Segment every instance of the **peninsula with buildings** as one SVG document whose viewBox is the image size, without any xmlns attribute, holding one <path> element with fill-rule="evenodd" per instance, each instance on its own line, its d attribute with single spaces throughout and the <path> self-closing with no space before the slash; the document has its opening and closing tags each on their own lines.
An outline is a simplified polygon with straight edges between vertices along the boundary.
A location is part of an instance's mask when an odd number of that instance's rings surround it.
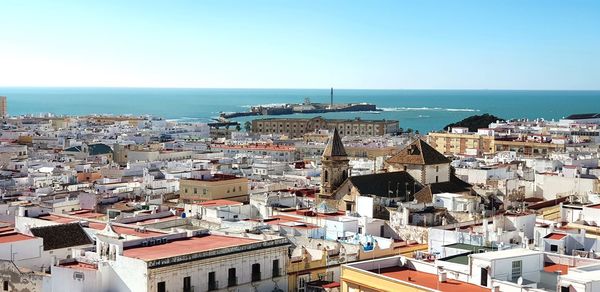
<svg viewBox="0 0 600 292">
<path fill-rule="evenodd" d="M 150 116 L 10 116 L 6 97 L 0 97 L 0 235 L 0 282 L 4 291 L 288 291 L 292 292 L 409 291 L 596 291 L 600 284 L 600 114 L 574 114 L 555 122 L 541 119 L 496 120 L 480 128 L 455 127 L 422 135 L 399 132 L 400 120 L 279 119 L 254 119 L 247 129 L 223 127 L 214 124 L 170 121 Z"/>
<path fill-rule="evenodd" d="M 296 113 L 304 113 L 308 114 L 338 112 L 351 112 L 380 111 L 376 105 L 367 103 L 346 103 L 342 104 L 338 103 L 334 103 L 334 91 L 331 87 L 330 96 L 330 103 L 317 103 L 311 102 L 310 98 L 305 98 L 304 103 L 294 104 L 264 105 L 251 106 L 249 111 L 244 112 L 222 113 L 220 115 L 220 119 L 224 120 L 238 117 L 249 116 L 272 115 L 288 115 Z"/>
</svg>

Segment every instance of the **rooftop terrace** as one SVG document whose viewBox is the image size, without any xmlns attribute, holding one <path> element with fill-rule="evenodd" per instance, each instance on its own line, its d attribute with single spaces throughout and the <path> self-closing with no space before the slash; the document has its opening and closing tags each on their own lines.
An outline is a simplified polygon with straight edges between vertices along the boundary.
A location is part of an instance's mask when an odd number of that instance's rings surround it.
<svg viewBox="0 0 600 292">
<path fill-rule="evenodd" d="M 442 291 L 453 292 L 462 292 L 471 291 L 475 292 L 480 291 L 489 291 L 489 288 L 483 287 L 460 281 L 449 279 L 445 282 L 439 282 L 437 275 L 432 274 L 409 269 L 405 267 L 395 266 L 397 267 L 390 267 L 379 270 L 371 270 L 370 272 L 386 276 L 398 280 L 425 287 Z"/>
</svg>

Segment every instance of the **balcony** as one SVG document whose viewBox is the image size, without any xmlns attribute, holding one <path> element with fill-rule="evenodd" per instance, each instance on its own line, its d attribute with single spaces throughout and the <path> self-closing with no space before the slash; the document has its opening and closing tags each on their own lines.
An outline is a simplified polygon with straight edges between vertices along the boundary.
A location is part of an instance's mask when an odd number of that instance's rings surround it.
<svg viewBox="0 0 600 292">
<path fill-rule="evenodd" d="M 252 283 L 253 282 L 261 281 L 261 272 L 253 272 L 251 276 Z"/>
<path fill-rule="evenodd" d="M 218 290 L 218 281 L 212 281 L 214 282 L 209 282 L 208 285 L 208 291 L 211 291 Z"/>
<path fill-rule="evenodd" d="M 237 286 L 238 280 L 237 282 L 237 277 L 229 277 L 228 280 L 228 287 L 232 287 Z"/>
</svg>

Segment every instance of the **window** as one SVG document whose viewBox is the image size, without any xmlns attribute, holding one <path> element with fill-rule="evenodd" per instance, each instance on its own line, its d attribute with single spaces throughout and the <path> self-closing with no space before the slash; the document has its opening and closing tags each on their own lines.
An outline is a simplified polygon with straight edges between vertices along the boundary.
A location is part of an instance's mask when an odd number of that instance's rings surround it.
<svg viewBox="0 0 600 292">
<path fill-rule="evenodd" d="M 166 292 L 166 285 L 164 281 L 160 282 L 158 282 L 157 287 L 157 291 L 160 292 Z"/>
<path fill-rule="evenodd" d="M 310 274 L 304 274 L 306 275 L 302 275 L 298 276 L 298 278 L 297 282 L 298 292 L 305 292 L 307 288 L 307 284 L 310 280 Z"/>
<path fill-rule="evenodd" d="M 278 277 L 280 276 L 279 259 L 275 259 L 277 260 L 273 260 L 272 271 L 272 277 Z"/>
<path fill-rule="evenodd" d="M 190 292 L 192 291 L 191 286 L 191 277 L 189 276 L 183 278 L 183 291 L 186 292 Z"/>
<path fill-rule="evenodd" d="M 553 252 L 557 252 L 558 250 L 558 246 L 553 244 L 554 245 L 550 245 L 550 251 Z"/>
<path fill-rule="evenodd" d="M 512 279 L 514 280 L 520 277 L 522 273 L 522 261 L 520 260 L 518 261 L 513 261 L 512 264 Z"/>
<path fill-rule="evenodd" d="M 260 281 L 261 279 L 261 275 L 260 264 L 258 263 L 256 263 L 252 265 L 252 272 L 251 276 L 252 282 Z"/>
<path fill-rule="evenodd" d="M 208 290 L 210 291 L 219 289 L 218 288 L 218 284 L 216 280 L 216 276 L 214 271 L 208 273 Z"/>
<path fill-rule="evenodd" d="M 8 291 L 9 289 L 9 282 L 7 281 L 3 281 L 3 289 L 4 291 Z"/>
<path fill-rule="evenodd" d="M 237 279 L 236 272 L 236 268 L 230 268 L 228 271 L 228 287 L 232 287 L 237 285 Z"/>
<path fill-rule="evenodd" d="M 194 188 L 194 194 L 197 194 L 197 188 Z"/>
</svg>

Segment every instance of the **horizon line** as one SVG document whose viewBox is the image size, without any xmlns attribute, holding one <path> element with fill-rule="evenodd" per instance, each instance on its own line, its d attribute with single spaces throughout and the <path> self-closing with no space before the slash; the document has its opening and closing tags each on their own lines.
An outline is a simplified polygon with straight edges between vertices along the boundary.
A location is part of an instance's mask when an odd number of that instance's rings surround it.
<svg viewBox="0 0 600 292">
<path fill-rule="evenodd" d="M 42 89 L 46 88 L 51 89 L 208 89 L 243 90 L 329 90 L 332 88 L 335 90 L 376 90 L 383 91 L 400 90 L 431 91 L 600 91 L 600 88 L 596 89 L 567 89 L 521 88 L 510 89 L 506 88 L 362 88 L 310 87 L 176 87 L 164 87 L 160 86 L 156 87 L 150 86 L 10 86 L 0 85 L 0 88 L 29 89 Z"/>
</svg>

